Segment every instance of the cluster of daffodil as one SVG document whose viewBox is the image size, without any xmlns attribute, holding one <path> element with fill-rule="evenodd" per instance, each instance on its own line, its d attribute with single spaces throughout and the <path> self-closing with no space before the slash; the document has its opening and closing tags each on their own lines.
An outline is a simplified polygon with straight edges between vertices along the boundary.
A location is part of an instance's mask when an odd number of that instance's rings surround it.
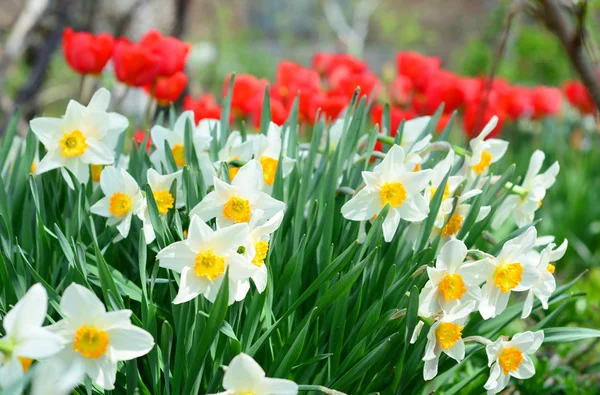
<svg viewBox="0 0 600 395">
<path fill-rule="evenodd" d="M 424 380 L 431 380 L 437 375 L 439 357 L 443 353 L 461 363 L 465 356 L 465 340 L 485 344 L 491 370 L 490 377 L 485 386 L 489 393 L 497 393 L 506 387 L 511 376 L 526 380 L 534 375 L 534 365 L 528 355 L 536 352 L 545 337 L 542 331 L 516 334 L 510 342 L 504 336 L 493 342 L 478 336 L 462 339 L 462 332 L 470 314 L 477 309 L 484 320 L 495 317 L 506 309 L 511 292 L 527 292 L 522 317 L 527 318 L 531 312 L 535 296 L 540 300 L 544 308 L 548 309 L 548 300 L 556 288 L 553 262 L 563 257 L 567 246 L 566 240 L 557 248 L 550 238 L 537 238 L 536 227 L 530 226 L 519 236 L 507 241 L 498 255 L 494 256 L 475 250 L 469 251 L 464 242 L 456 237 L 470 208 L 468 200 L 482 193 L 481 186 L 497 181 L 488 176 L 489 166 L 499 160 L 505 152 L 509 143 L 499 139 L 485 139 L 496 125 L 495 117 L 470 144 L 471 152 L 453 175 L 448 177 L 443 190 L 441 204 L 438 213 L 429 213 L 430 203 L 444 179 L 457 163 L 453 149 L 431 169 L 421 170 L 421 165 L 428 157 L 429 137 L 419 141 L 409 138 L 421 133 L 424 126 L 409 121 L 405 124 L 406 148 L 395 144 L 372 171 L 362 171 L 364 185 L 342 208 L 342 214 L 348 219 L 361 221 L 374 220 L 384 205 L 389 205 L 390 209 L 382 225 L 385 240 L 389 242 L 393 239 L 401 219 L 412 224 L 407 228 L 408 237 L 415 240 L 424 221 L 429 216 L 435 216 L 434 227 L 430 237 L 430 243 L 441 234 L 440 242 L 442 246 L 437 255 L 434 267 L 426 267 L 428 279 L 419 296 L 419 322 L 410 341 L 415 342 L 425 322 L 429 324 L 424 360 Z M 510 195 L 505 199 L 493 218 L 493 227 L 500 227 L 512 212 L 516 225 L 525 226 L 533 221 L 535 212 L 541 205 L 547 189 L 552 186 L 559 169 L 558 163 L 554 163 L 548 170 L 540 174 L 545 155 L 540 151 L 535 151 L 521 187 L 512 186 L 519 194 Z M 475 222 L 483 220 L 490 212 L 490 206 L 480 208 Z M 547 245 L 540 254 L 535 248 Z"/>
<path fill-rule="evenodd" d="M 271 236 L 282 224 L 287 204 L 272 197 L 276 177 L 288 177 L 296 163 L 287 156 L 282 128 L 270 122 L 265 134 L 244 134 L 234 131 L 222 137 L 219 120 L 201 120 L 196 126 L 192 112 L 183 112 L 169 129 L 158 124 L 149 131 L 155 148 L 149 158 L 145 190 L 127 170 L 129 159 L 116 148 L 128 124 L 126 117 L 108 111 L 110 92 L 99 89 L 86 107 L 71 100 L 63 118 L 36 118 L 30 122 L 31 129 L 45 148 L 46 154 L 31 167 L 35 175 L 59 168 L 67 184 L 74 189 L 73 181 L 87 183 L 90 177 L 105 195 L 89 208 L 92 213 L 107 218 L 106 225 L 119 231 L 113 243 L 129 237 L 133 216 L 139 217 L 147 245 L 157 239 L 154 208 L 163 219 L 171 210 L 184 209 L 190 220 L 184 239 L 162 247 L 157 255 L 160 266 L 178 273 L 179 285 L 173 304 L 187 303 L 201 295 L 214 303 L 225 278 L 228 283 L 230 305 L 247 297 L 252 282 L 260 294 L 274 274 L 268 272 L 267 261 Z M 385 153 L 373 153 L 376 160 L 381 159 L 370 171 L 361 171 L 363 184 L 356 190 L 341 185 L 337 190 L 353 196 L 340 208 L 344 219 L 361 222 L 358 240 L 364 241 L 366 228 L 388 207 L 381 227 L 385 243 L 404 236 L 416 250 L 428 219 L 434 221 L 426 242 L 437 250 L 434 267 L 426 267 L 429 280 L 420 292 L 418 313 L 421 319 L 411 338 L 416 342 L 424 325 L 429 325 L 424 361 L 424 379 L 435 378 L 442 352 L 459 362 L 465 357 L 465 342 L 474 341 L 485 344 L 492 373 L 484 388 L 494 394 L 506 387 L 511 376 L 525 380 L 535 373 L 530 356 L 543 343 L 543 332 L 516 334 L 509 342 L 504 336 L 493 342 L 478 336 L 461 337 L 470 314 L 477 310 L 483 319 L 493 318 L 506 309 L 511 292 L 527 292 L 522 318 L 529 316 L 536 296 L 545 308 L 556 287 L 553 262 L 563 256 L 568 242 L 557 248 L 550 238 L 538 238 L 534 226 L 527 228 L 558 172 L 558 163 L 540 174 L 545 154 L 535 151 L 522 185 L 505 185 L 512 192 L 495 211 L 489 206 L 479 207 L 471 222 L 481 222 L 493 213 L 492 228 L 500 227 L 510 215 L 523 232 L 505 243 L 497 256 L 470 249 L 457 237 L 473 208 L 475 198 L 500 179 L 490 174 L 490 166 L 503 157 L 509 143 L 488 137 L 497 124 L 495 117 L 470 144 L 469 151 L 444 143 L 431 141 L 432 136 L 423 133 L 430 121 L 430 116 L 405 122 L 401 138 L 379 137 L 392 147 Z M 59 307 L 64 320 L 43 328 L 47 304 L 46 289 L 36 283 L 4 319 L 5 336 L 1 341 L 0 388 L 18 382 L 33 359 L 40 360 L 33 383 L 51 382 L 52 371 L 62 368 L 70 379 L 60 383 L 64 393 L 81 382 L 84 373 L 105 389 L 113 389 L 118 361 L 130 360 L 150 352 L 155 342 L 149 333 L 131 324 L 129 310 L 107 312 L 101 301 L 88 289 L 74 283 L 65 290 Z M 263 369 L 249 356 L 241 353 L 232 360 L 223 379 L 224 394 L 297 394 L 298 386 L 290 380 L 266 378 Z M 197 159 L 206 194 L 195 207 L 186 207 L 183 173 L 191 156 Z M 322 156 L 342 142 L 346 120 L 334 120 L 318 154 Z M 193 155 L 188 152 L 186 130 L 192 127 Z M 210 151 L 214 139 L 224 142 L 216 154 Z M 430 212 L 437 199 L 438 212 Z M 358 164 L 365 158 L 353 158 Z"/>
</svg>

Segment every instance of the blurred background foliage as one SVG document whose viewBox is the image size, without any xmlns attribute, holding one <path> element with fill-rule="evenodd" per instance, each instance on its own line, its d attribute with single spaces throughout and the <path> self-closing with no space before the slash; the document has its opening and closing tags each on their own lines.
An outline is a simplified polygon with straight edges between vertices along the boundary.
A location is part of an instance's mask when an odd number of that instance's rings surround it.
<svg viewBox="0 0 600 395">
<path fill-rule="evenodd" d="M 45 6 L 44 14 L 28 35 L 16 58 L 9 64 L 0 61 L 0 131 L 15 106 L 21 108 L 25 119 L 40 113 L 55 115 L 63 109 L 68 99 L 78 95 L 78 76 L 66 67 L 56 35 L 65 25 L 94 32 L 105 31 L 136 40 L 151 27 L 179 37 L 195 45 L 187 65 L 190 82 L 187 93 L 197 96 L 204 92 L 221 93 L 224 77 L 230 72 L 245 73 L 273 79 L 278 61 L 286 59 L 307 65 L 316 51 L 350 51 L 366 60 L 385 82 L 393 77 L 396 51 L 412 50 L 441 58 L 445 68 L 463 75 L 477 76 L 489 72 L 492 67 L 512 2 L 507 0 L 420 0 L 337 0 L 337 12 L 327 16 L 327 0 L 282 1 L 276 0 L 101 0 L 1 0 L 0 25 L 0 43 L 4 43 L 23 7 L 33 3 Z M 588 270 L 574 288 L 575 292 L 587 292 L 586 298 L 574 298 L 565 305 L 556 326 L 575 324 L 588 327 L 600 327 L 600 211 L 600 154 L 598 127 L 594 119 L 582 119 L 565 106 L 559 117 L 534 123 L 526 122 L 504 126 L 502 138 L 510 140 L 511 146 L 500 167 L 516 162 L 518 174 L 524 174 L 532 152 L 541 148 L 546 154 L 546 167 L 554 160 L 560 161 L 561 171 L 553 188 L 548 192 L 538 216 L 544 220 L 539 224 L 540 235 L 555 235 L 558 242 L 569 239 L 569 250 L 557 268 L 557 274 L 563 283 Z M 519 15 L 509 35 L 497 75 L 513 83 L 556 86 L 576 76 L 558 40 L 537 21 L 525 14 Z M 600 380 L 600 348 L 596 341 L 559 346 L 538 360 L 537 367 L 540 373 L 517 389 L 523 393 L 535 393 L 550 380 L 556 393 L 597 393 Z M 336 15 L 353 26 L 368 23 L 364 37 L 347 41 L 340 34 L 340 23 L 334 23 Z M 591 0 L 586 22 L 592 39 L 599 35 L 600 0 Z M 0 59 L 5 59 L 8 48 L 0 44 Z M 370 17 L 361 22 L 364 7 L 369 7 Z M 470 385 L 477 393 L 485 378 Z M 455 139 L 463 139 L 460 127 L 455 127 Z M 464 371 L 482 364 L 468 361 Z M 20 131 L 26 134 L 27 126 L 23 123 Z M 463 376 L 456 374 L 457 384 Z"/>
</svg>

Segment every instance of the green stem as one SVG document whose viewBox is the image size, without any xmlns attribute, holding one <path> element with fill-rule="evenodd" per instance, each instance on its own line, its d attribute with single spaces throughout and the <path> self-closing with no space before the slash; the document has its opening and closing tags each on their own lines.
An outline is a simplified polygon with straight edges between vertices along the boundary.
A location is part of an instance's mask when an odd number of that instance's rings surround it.
<svg viewBox="0 0 600 395">
<path fill-rule="evenodd" d="M 393 137 L 382 135 L 378 135 L 377 138 L 377 140 L 385 144 L 390 145 L 394 145 L 395 140 Z"/>
<path fill-rule="evenodd" d="M 462 147 L 456 145 L 452 145 L 452 149 L 454 150 L 455 154 L 460 155 L 458 156 L 464 157 L 467 155 L 471 155 L 467 150 Z"/>
<path fill-rule="evenodd" d="M 319 391 L 322 393 L 331 395 L 340 394 L 342 394 L 338 391 L 337 391 L 318 385 L 298 385 L 299 392 L 300 391 Z"/>
<path fill-rule="evenodd" d="M 512 192 L 517 194 L 524 198 L 528 195 L 528 190 L 520 186 L 514 184 L 510 182 L 506 182 L 504 186 L 506 189 L 511 190 L 512 188 Z"/>
<path fill-rule="evenodd" d="M 12 342 L 4 340 L 0 340 L 0 352 L 8 355 L 12 353 L 14 347 L 12 343 Z"/>
</svg>

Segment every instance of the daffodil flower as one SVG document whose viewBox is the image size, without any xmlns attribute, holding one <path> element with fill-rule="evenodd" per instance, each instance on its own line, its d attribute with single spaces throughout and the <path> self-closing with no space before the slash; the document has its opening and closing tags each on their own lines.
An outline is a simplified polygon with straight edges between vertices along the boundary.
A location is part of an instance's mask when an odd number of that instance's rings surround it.
<svg viewBox="0 0 600 395">
<path fill-rule="evenodd" d="M 10 388 L 18 393 L 22 389 L 19 382 L 34 360 L 50 357 L 60 351 L 64 345 L 62 338 L 53 333 L 46 327 L 42 327 L 47 311 L 47 294 L 45 288 L 39 283 L 33 285 L 6 315 L 3 320 L 3 327 L 6 333 L 0 340 L 0 389 Z"/>
<path fill-rule="evenodd" d="M 41 174 L 54 169 L 60 168 L 63 176 L 69 187 L 74 188 L 72 181 L 65 169 L 69 169 L 81 183 L 86 183 L 90 177 L 89 164 L 102 165 L 112 164 L 115 156 L 113 142 L 114 136 L 118 137 L 118 130 L 122 127 L 126 127 L 125 121 L 117 114 L 105 112 L 110 95 L 105 89 L 100 89 L 94 96 L 88 108 L 72 100 L 68 104 L 64 118 L 58 118 L 42 117 L 33 119 L 30 123 L 31 129 L 47 150 L 47 154 L 42 159 L 36 167 L 36 174 Z"/>
<path fill-rule="evenodd" d="M 242 141 L 242 137 L 238 131 L 234 131 L 229 134 L 224 147 L 219 152 L 218 156 L 219 160 L 215 165 L 215 167 L 219 168 L 221 163 L 226 163 L 233 161 L 248 162 L 252 157 L 254 149 L 254 141 L 250 140 Z M 230 164 L 228 168 L 230 182 L 234 179 L 240 168 Z"/>
<path fill-rule="evenodd" d="M 521 235 L 513 239 L 506 242 L 498 256 L 490 260 L 494 269 L 490 272 L 485 284 L 482 289 L 482 297 L 479 306 L 479 310 L 482 317 L 487 320 L 503 312 L 507 305 L 511 291 L 526 291 L 535 285 L 538 280 L 540 274 L 535 265 L 529 263 L 528 255 L 535 245 L 536 239 L 536 231 L 534 227 L 530 227 Z"/>
<path fill-rule="evenodd" d="M 125 170 L 109 166 L 102 171 L 100 178 L 100 187 L 104 193 L 105 197 L 101 199 L 89 209 L 93 213 L 108 218 L 107 223 L 108 226 L 116 226 L 121 236 L 126 239 L 130 229 L 132 216 L 137 213 L 143 203 L 143 196 L 137 183 L 133 177 Z"/>
<path fill-rule="evenodd" d="M 427 201 L 421 193 L 427 186 L 432 176 L 431 169 L 420 171 L 407 171 L 404 161 L 405 157 L 404 149 L 395 144 L 388 152 L 382 162 L 375 167 L 372 172 L 363 171 L 362 176 L 366 186 L 342 207 L 341 212 L 346 219 L 357 221 L 369 220 L 378 215 L 382 208 L 389 204 L 390 209 L 382 225 L 385 242 L 392 240 L 401 219 L 411 222 L 422 221 L 429 214 L 429 207 Z"/>
<path fill-rule="evenodd" d="M 182 274 L 179 291 L 172 303 L 177 304 L 186 302 L 202 294 L 210 301 L 214 302 L 222 283 L 227 268 L 229 268 L 229 304 L 243 299 L 248 291 L 250 284 L 245 281 L 258 271 L 258 267 L 238 252 L 239 247 L 244 245 L 250 235 L 248 224 L 244 223 L 221 228 L 215 231 L 205 223 L 197 216 L 192 216 L 187 239 L 169 245 L 157 254 L 160 266 Z"/>
<path fill-rule="evenodd" d="M 499 393 L 508 385 L 511 376 L 520 379 L 527 379 L 532 377 L 535 373 L 535 368 L 533 362 L 528 354 L 534 354 L 541 345 L 544 339 L 544 335 L 543 331 L 532 332 L 528 331 L 513 336 L 511 341 L 507 341 L 502 338 L 486 346 L 486 351 L 488 358 L 488 364 L 491 368 L 490 372 L 490 376 L 484 386 L 489 395 Z"/>
<path fill-rule="evenodd" d="M 521 228 L 534 220 L 535 213 L 541 205 L 547 190 L 553 185 L 560 168 L 558 162 L 554 162 L 544 173 L 540 172 L 545 156 L 542 151 L 536 150 L 532 155 L 527 172 L 520 188 L 524 192 L 520 194 L 512 194 L 506 198 L 496 212 L 491 226 L 497 230 L 511 214 L 517 226 Z"/>
<path fill-rule="evenodd" d="M 77 363 L 73 363 L 57 358 L 51 358 L 42 361 L 37 365 L 34 373 L 30 395 L 67 395 L 72 394 L 72 390 L 79 385 L 82 381 L 85 373 L 84 369 L 84 365 Z"/>
<path fill-rule="evenodd" d="M 260 164 L 262 170 L 264 182 L 262 188 L 266 191 L 270 192 L 274 183 L 277 169 L 282 148 L 282 134 L 281 127 L 272 122 L 269 125 L 266 136 L 261 134 L 254 137 L 255 148 L 254 157 Z M 294 160 L 282 153 L 282 174 L 283 178 L 287 177 L 293 169 L 294 164 Z"/>
<path fill-rule="evenodd" d="M 554 262 L 560 259 L 564 256 L 569 242 L 565 239 L 557 249 L 555 244 L 551 243 L 545 247 L 540 254 L 534 251 L 537 263 L 537 268 L 539 272 L 539 276 L 538 280 L 531 288 L 528 292 L 524 304 L 521 318 L 527 318 L 530 314 L 532 309 L 535 295 L 540 300 L 544 309 L 548 309 L 548 302 L 551 295 L 556 289 L 556 281 L 554 277 L 555 267 Z"/>
<path fill-rule="evenodd" d="M 185 143 L 185 125 L 189 121 L 192 126 L 192 138 L 196 154 L 199 160 L 205 184 L 212 181 L 213 169 L 208 156 L 205 151 L 209 148 L 210 143 L 212 139 L 210 134 L 202 133 L 198 129 L 204 129 L 204 127 L 195 127 L 193 111 L 185 111 L 177 119 L 172 130 L 159 125 L 153 126 L 150 131 L 152 140 L 156 148 L 150 157 L 151 161 L 158 170 L 163 165 L 167 168 L 167 162 L 165 150 L 165 141 L 169 143 L 172 155 L 178 168 L 183 168 L 186 164 L 185 151 L 184 147 Z M 208 168 L 204 163 L 208 160 Z"/>
<path fill-rule="evenodd" d="M 172 174 L 162 175 L 153 169 L 148 169 L 147 174 L 147 180 L 152 192 L 157 205 L 158 211 L 160 215 L 166 215 L 171 208 L 180 208 L 184 206 L 183 193 L 181 179 L 182 171 L 180 170 Z M 145 198 L 135 214 L 143 221 L 143 230 L 145 235 L 146 243 L 149 244 L 153 242 L 155 238 L 155 234 L 148 211 L 148 204 Z M 177 192 L 175 198 L 171 193 L 171 186 L 176 179 L 177 181 Z"/>
<path fill-rule="evenodd" d="M 508 147 L 508 142 L 500 139 L 491 138 L 486 140 L 486 137 L 493 131 L 497 124 L 498 119 L 495 115 L 487 124 L 479 135 L 469 142 L 472 154 L 465 157 L 464 172 L 471 181 L 480 175 L 487 175 L 490 165 L 500 160 L 505 153 Z"/>
<path fill-rule="evenodd" d="M 214 177 L 214 191 L 211 192 L 191 210 L 190 216 L 198 216 L 205 221 L 216 218 L 218 228 L 224 227 L 239 223 L 249 223 L 256 210 L 263 210 L 263 219 L 267 220 L 285 208 L 285 204 L 273 198 L 261 190 L 263 183 L 261 165 L 255 160 L 251 160 L 240 168 L 230 185 Z"/>
<path fill-rule="evenodd" d="M 298 392 L 298 385 L 294 382 L 290 380 L 274 378 L 268 378 L 262 368 L 253 358 L 246 354 L 242 353 L 234 357 L 226 369 L 223 379 L 223 387 L 225 391 L 214 395 L 296 395 Z"/>
<path fill-rule="evenodd" d="M 131 360 L 147 354 L 154 347 L 154 341 L 152 335 L 146 331 L 132 324 L 130 318 L 132 310 L 122 310 L 107 312 L 103 303 L 92 291 L 80 285 L 73 283 L 67 287 L 62 296 L 60 308 L 64 318 L 49 328 L 63 339 L 66 347 L 55 357 L 67 362 L 81 365 L 86 374 L 100 387 L 107 390 L 113 389 L 117 371 L 117 362 Z"/>
<path fill-rule="evenodd" d="M 404 124 L 401 141 L 399 145 L 407 152 L 418 152 L 424 149 L 429 143 L 432 137 L 430 134 L 419 140 L 423 132 L 430 122 L 431 118 L 430 116 L 424 116 L 405 121 Z"/>
<path fill-rule="evenodd" d="M 476 302 L 472 300 L 465 304 L 456 305 L 446 314 L 432 325 L 427 335 L 427 341 L 423 358 L 424 364 L 423 376 L 426 381 L 434 378 L 437 374 L 439 357 L 443 353 L 460 363 L 464 359 L 465 353 L 465 345 L 461 335 L 469 315 L 476 308 Z"/>
<path fill-rule="evenodd" d="M 429 279 L 422 290 L 419 297 L 419 315 L 423 317 L 430 317 L 440 311 L 448 313 L 458 304 L 464 304 L 470 301 L 479 301 L 481 297 L 481 291 L 478 285 L 487 278 L 492 268 L 489 257 L 476 261 L 465 261 L 467 254 L 467 247 L 461 240 L 453 239 L 446 243 L 441 249 L 436 261 L 435 268 L 427 267 L 427 272 Z"/>
<path fill-rule="evenodd" d="M 267 266 L 265 262 L 269 249 L 269 243 L 271 234 L 279 228 L 283 219 L 284 212 L 280 211 L 267 221 L 262 221 L 263 213 L 260 209 L 251 220 L 249 224 L 250 233 L 249 234 L 249 239 L 246 245 L 245 251 L 245 255 L 258 269 L 256 273 L 250 276 L 255 285 L 259 293 L 262 293 L 266 287 L 268 277 Z"/>
</svg>

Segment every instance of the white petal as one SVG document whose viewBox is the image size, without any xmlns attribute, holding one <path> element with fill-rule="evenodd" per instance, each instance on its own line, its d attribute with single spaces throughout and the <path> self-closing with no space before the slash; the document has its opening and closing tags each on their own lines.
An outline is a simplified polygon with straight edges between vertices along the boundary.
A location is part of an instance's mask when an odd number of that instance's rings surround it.
<svg viewBox="0 0 600 395">
<path fill-rule="evenodd" d="M 186 302 L 196 297 L 202 293 L 206 290 L 207 283 L 201 279 L 197 276 L 192 268 L 188 267 L 184 267 L 181 274 L 180 288 L 176 297 L 172 303 L 174 304 L 178 304 Z"/>
<path fill-rule="evenodd" d="M 14 354 L 21 357 L 26 357 L 34 359 L 39 359 L 51 356 L 59 352 L 63 347 L 63 339 L 55 333 L 43 328 L 38 328 L 34 331 L 29 330 L 26 338 L 20 338 L 14 350 Z"/>
<path fill-rule="evenodd" d="M 45 289 L 41 284 L 37 283 L 30 287 L 27 292 L 4 317 L 3 326 L 7 334 L 13 336 L 26 335 L 30 332 L 37 331 L 44 322 L 47 309 L 47 293 Z"/>
<path fill-rule="evenodd" d="M 118 361 L 125 361 L 140 357 L 148 353 L 154 347 L 154 340 L 151 334 L 136 326 L 130 325 L 128 326 L 118 327 L 107 331 L 110 341 L 110 346 L 112 349 L 112 356 Z"/>
<path fill-rule="evenodd" d="M 92 380 L 102 388 L 108 390 L 114 389 L 114 383 L 116 379 L 117 364 L 116 361 L 112 361 L 107 355 L 104 355 L 97 359 L 92 359 L 84 358 L 85 370 L 86 374 L 92 378 Z"/>
<path fill-rule="evenodd" d="M 223 210 L 224 205 L 225 201 L 220 198 L 216 191 L 213 191 L 208 194 L 191 210 L 190 215 L 192 217 L 197 216 L 203 220 L 207 221 L 219 215 Z"/>
<path fill-rule="evenodd" d="M 445 267 L 453 274 L 460 266 L 463 262 L 467 254 L 467 248 L 463 241 L 456 239 L 454 239 L 447 242 L 441 249 L 437 259 L 436 267 L 441 264 Z"/>
<path fill-rule="evenodd" d="M 414 222 L 421 221 L 425 219 L 429 213 L 429 207 L 428 203 L 424 197 L 420 194 L 416 194 L 411 197 L 406 199 L 403 203 L 398 209 L 399 212 L 402 219 L 410 222 Z"/>
<path fill-rule="evenodd" d="M 495 267 L 489 258 L 484 258 L 484 259 L 472 262 L 463 263 L 457 271 L 461 276 L 466 283 L 470 285 L 477 285 L 481 283 L 491 276 L 495 269 Z"/>
<path fill-rule="evenodd" d="M 82 162 L 89 164 L 112 164 L 115 158 L 113 150 L 101 142 L 94 139 L 88 139 L 87 144 L 88 144 L 87 148 L 84 153 L 81 157 Z"/>
<path fill-rule="evenodd" d="M 534 300 L 533 294 L 533 290 L 529 290 L 527 294 L 526 298 L 524 302 L 523 309 L 521 317 L 523 319 L 527 318 L 531 313 Z"/>
<path fill-rule="evenodd" d="M 532 377 L 535 373 L 535 368 L 533 363 L 530 357 L 526 355 L 523 355 L 523 359 L 516 370 L 510 372 L 510 375 L 518 379 L 527 379 Z"/>
<path fill-rule="evenodd" d="M 38 139 L 47 148 L 57 146 L 63 133 L 62 130 L 63 120 L 59 118 L 39 117 L 40 118 L 35 118 L 30 121 L 30 125 L 31 129 Z"/>
<path fill-rule="evenodd" d="M 188 236 L 186 242 L 188 246 L 192 251 L 198 251 L 206 243 L 213 239 L 216 235 L 212 228 L 211 228 L 198 216 L 192 216 L 188 231 Z"/>
<path fill-rule="evenodd" d="M 437 374 L 438 370 L 438 364 L 439 358 L 437 357 L 432 359 L 424 361 L 424 365 L 423 376 L 426 381 L 433 379 Z"/>
<path fill-rule="evenodd" d="M 490 366 L 497 360 L 498 356 L 503 344 L 503 340 L 500 338 L 495 341 L 491 343 L 486 346 L 486 352 L 488 359 L 488 366 Z"/>
<path fill-rule="evenodd" d="M 109 91 L 105 88 L 99 88 L 94 94 L 90 100 L 87 107 L 89 110 L 98 111 L 106 111 L 109 105 L 111 96 Z"/>
<path fill-rule="evenodd" d="M 544 161 L 545 155 L 541 150 L 536 150 L 532 155 L 530 160 L 528 169 L 523 181 L 522 185 L 527 188 L 529 184 L 534 177 L 539 174 Z"/>
<path fill-rule="evenodd" d="M 377 192 L 366 188 L 364 188 L 358 192 L 358 193 L 342 206 L 341 211 L 343 216 L 347 219 L 355 221 L 359 221 L 370 220 L 381 211 L 381 200 Z"/>
<path fill-rule="evenodd" d="M 76 283 L 71 283 L 64 292 L 60 304 L 61 312 L 67 317 L 91 317 L 102 314 L 106 312 L 105 306 L 97 296 L 90 290 Z"/>
<path fill-rule="evenodd" d="M 268 274 L 266 264 L 263 264 L 256 273 L 254 273 L 251 277 L 256 287 L 258 292 L 261 293 L 266 289 L 266 287 L 268 279 Z"/>
<path fill-rule="evenodd" d="M 123 238 L 127 238 L 130 228 L 131 224 L 132 214 L 130 213 L 125 216 L 116 227 L 119 232 Z"/>
<path fill-rule="evenodd" d="M 409 172 L 403 173 L 399 179 L 403 185 L 408 194 L 417 192 L 421 192 L 429 183 L 433 174 L 431 169 L 415 172 Z"/>
<path fill-rule="evenodd" d="M 65 166 L 65 161 L 62 155 L 58 149 L 54 151 L 49 151 L 41 160 L 38 164 L 36 168 L 36 175 L 42 174 L 51 170 Z"/>
<path fill-rule="evenodd" d="M 236 176 L 232 182 L 232 185 L 240 190 L 240 191 L 247 192 L 257 191 L 261 189 L 263 182 L 263 172 L 262 167 L 258 161 L 253 159 L 248 162 L 243 166 L 239 170 Z"/>
<path fill-rule="evenodd" d="M 459 339 L 452 347 L 444 351 L 447 355 L 455 360 L 460 363 L 464 358 L 465 354 L 465 345 L 463 339 Z"/>
<path fill-rule="evenodd" d="M 400 222 L 400 215 L 397 209 L 390 208 L 390 209 L 385 219 L 382 224 L 384 239 L 387 243 L 394 239 L 393 238 Z"/>
<path fill-rule="evenodd" d="M 256 361 L 249 356 L 243 353 L 241 353 L 232 359 L 223 377 L 223 387 L 227 390 L 233 390 L 237 392 L 243 392 L 247 387 L 250 392 L 265 376 L 265 372 Z"/>
<path fill-rule="evenodd" d="M 254 387 L 257 394 L 274 395 L 296 395 L 298 392 L 298 385 L 294 382 L 290 380 L 275 378 L 266 378 L 261 379 L 258 384 Z"/>
<path fill-rule="evenodd" d="M 529 289 L 538 282 L 539 276 L 540 278 L 540 273 L 536 267 L 530 264 L 522 264 L 523 272 L 521 281 L 518 286 L 513 289 L 515 291 L 524 291 Z"/>
<path fill-rule="evenodd" d="M 194 265 L 197 253 L 191 251 L 185 241 L 179 241 L 168 246 L 161 250 L 157 255 L 160 267 L 162 267 L 173 270 L 176 272 L 181 273 L 185 267 L 190 267 Z"/>
<path fill-rule="evenodd" d="M 105 217 L 110 217 L 114 215 L 110 212 L 110 196 L 105 196 L 107 197 L 102 198 L 91 207 L 90 206 L 90 211 L 91 213 Z"/>
</svg>

